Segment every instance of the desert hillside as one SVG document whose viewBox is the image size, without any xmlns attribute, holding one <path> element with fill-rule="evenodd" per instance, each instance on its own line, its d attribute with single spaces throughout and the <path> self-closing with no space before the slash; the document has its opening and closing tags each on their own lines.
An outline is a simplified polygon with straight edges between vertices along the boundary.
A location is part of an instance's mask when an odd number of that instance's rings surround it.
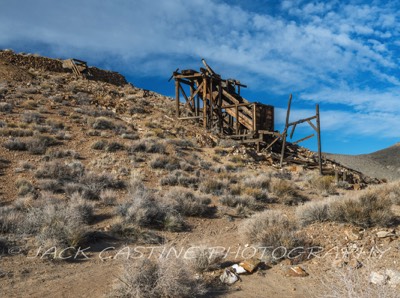
<svg viewBox="0 0 400 298">
<path fill-rule="evenodd" d="M 358 155 L 338 155 L 328 154 L 327 156 L 332 159 L 346 166 L 361 172 L 371 177 L 383 179 L 387 179 L 388 181 L 392 181 L 400 179 L 400 144 L 396 144 L 391 147 L 368 154 Z"/>
<path fill-rule="evenodd" d="M 271 161 L 275 153 L 267 151 L 256 152 L 255 148 L 217 137 L 204 130 L 193 120 L 183 122 L 175 119 L 173 99 L 128 84 L 123 75 L 90 67 L 91 77 L 81 77 L 62 67 L 62 61 L 26 54 L 16 54 L 10 51 L 0 51 L 0 291 L 2 297 L 85 297 L 89 295 L 95 297 L 346 297 L 397 297 L 400 289 L 399 239 L 400 229 L 400 182 L 382 183 L 378 180 L 364 179 L 362 184 L 335 179 L 333 172 L 323 176 L 305 164 L 287 162 L 282 170 Z M 396 146 L 367 156 L 340 160 L 340 156 L 333 157 L 348 167 L 373 177 L 378 167 L 398 171 L 391 157 L 399 153 Z M 368 167 L 361 165 L 362 157 L 369 161 Z M 362 175 L 349 169 L 348 175 Z M 382 171 L 377 178 L 387 178 Z"/>
</svg>

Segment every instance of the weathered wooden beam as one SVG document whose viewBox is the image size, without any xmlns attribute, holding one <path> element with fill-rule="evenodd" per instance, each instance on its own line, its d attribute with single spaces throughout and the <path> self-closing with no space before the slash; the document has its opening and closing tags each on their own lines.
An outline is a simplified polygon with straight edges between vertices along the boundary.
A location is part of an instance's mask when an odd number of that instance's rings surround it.
<svg viewBox="0 0 400 298">
<path fill-rule="evenodd" d="M 192 79 L 196 78 L 194 79 L 202 78 L 202 74 L 200 73 L 192 75 L 175 75 L 174 78 L 177 79 Z"/>
<path fill-rule="evenodd" d="M 236 106 L 240 107 L 244 107 L 248 106 L 246 107 L 253 105 L 252 103 L 239 103 L 239 104 L 223 105 L 222 107 L 223 109 L 232 108 L 236 107 Z"/>
<path fill-rule="evenodd" d="M 203 111 L 203 126 L 206 130 L 207 126 L 207 86 L 207 81 L 205 77 L 203 77 Z"/>
<path fill-rule="evenodd" d="M 274 138 L 276 139 L 270 143 L 265 149 L 266 150 L 267 150 L 273 146 L 280 138 L 280 136 L 276 137 L 278 138 Z"/>
<path fill-rule="evenodd" d="M 297 125 L 298 124 L 294 124 L 292 128 L 291 134 L 290 135 L 290 139 L 292 139 L 295 129 Z"/>
<path fill-rule="evenodd" d="M 287 132 L 289 126 L 290 108 L 291 108 L 292 94 L 290 94 L 288 102 L 287 115 L 286 114 L 285 128 L 284 132 L 282 135 L 282 147 L 281 152 L 280 167 L 282 167 L 283 163 L 286 142 Z"/>
<path fill-rule="evenodd" d="M 177 80 L 175 80 L 175 86 L 176 102 L 176 116 L 179 117 L 180 115 L 180 98 L 179 100 L 180 94 L 180 82 Z"/>
<path fill-rule="evenodd" d="M 310 135 L 305 137 L 294 142 L 293 143 L 293 144 L 297 144 L 313 137 L 314 137 L 314 134 L 312 134 Z"/>
<path fill-rule="evenodd" d="M 191 116 L 187 117 L 181 117 L 177 118 L 180 120 L 186 120 L 199 119 L 203 117 L 201 116 Z"/>
<path fill-rule="evenodd" d="M 318 134 L 318 128 L 309 120 L 307 122 Z"/>
<path fill-rule="evenodd" d="M 314 116 L 307 118 L 303 119 L 293 122 L 289 123 L 288 126 L 288 127 L 299 124 L 315 119 L 316 119 L 316 116 Z"/>
</svg>

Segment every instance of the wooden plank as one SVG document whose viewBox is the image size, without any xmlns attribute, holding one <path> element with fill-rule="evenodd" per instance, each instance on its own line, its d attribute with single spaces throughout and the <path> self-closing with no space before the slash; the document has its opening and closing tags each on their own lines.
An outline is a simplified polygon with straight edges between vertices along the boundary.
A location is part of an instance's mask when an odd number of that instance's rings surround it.
<svg viewBox="0 0 400 298">
<path fill-rule="evenodd" d="M 238 104 L 224 105 L 222 107 L 223 109 L 232 108 L 237 107 L 235 106 L 242 107 L 246 107 L 246 106 L 248 107 L 254 104 L 250 103 L 240 103 L 242 104 Z"/>
</svg>

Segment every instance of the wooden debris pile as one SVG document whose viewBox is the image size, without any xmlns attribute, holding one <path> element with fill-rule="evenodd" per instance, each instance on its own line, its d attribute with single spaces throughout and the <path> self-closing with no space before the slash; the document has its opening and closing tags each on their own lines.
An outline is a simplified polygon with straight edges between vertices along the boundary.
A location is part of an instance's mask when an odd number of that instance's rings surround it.
<svg viewBox="0 0 400 298">
<path fill-rule="evenodd" d="M 337 183 L 344 182 L 348 183 L 350 188 L 359 189 L 363 188 L 369 184 L 379 184 L 385 181 L 375 178 L 369 177 L 360 172 L 344 166 L 336 162 L 325 157 L 323 157 L 322 168 L 323 175 L 330 175 L 335 177 Z M 286 168 L 292 171 L 296 171 L 300 169 L 315 170 L 319 169 L 319 161 L 318 154 L 298 145 L 291 143 L 286 143 L 286 153 L 283 165 Z M 280 145 L 279 143 L 270 150 L 265 148 L 259 153 L 247 146 L 243 145 L 239 146 L 235 146 L 230 154 L 235 155 L 242 155 L 256 162 L 262 162 L 277 169 L 281 168 L 280 162 L 281 160 Z"/>
</svg>

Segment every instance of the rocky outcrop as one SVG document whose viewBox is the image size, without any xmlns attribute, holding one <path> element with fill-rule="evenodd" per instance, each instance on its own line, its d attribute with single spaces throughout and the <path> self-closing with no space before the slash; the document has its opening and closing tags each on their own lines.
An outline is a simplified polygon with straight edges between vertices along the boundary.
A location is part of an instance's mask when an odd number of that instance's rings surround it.
<svg viewBox="0 0 400 298">
<path fill-rule="evenodd" d="M 44 57 L 39 56 L 31 54 L 17 54 L 10 50 L 2 50 L 0 53 L 0 60 L 11 65 L 20 67 L 26 69 L 32 69 L 44 71 L 67 73 L 72 73 L 71 69 L 65 68 L 63 66 L 63 61 L 59 59 L 55 59 Z M 128 84 L 124 76 L 116 72 L 108 71 L 104 70 L 94 67 L 89 67 L 89 75 L 86 77 L 91 80 L 106 82 L 114 85 L 121 86 Z"/>
</svg>

